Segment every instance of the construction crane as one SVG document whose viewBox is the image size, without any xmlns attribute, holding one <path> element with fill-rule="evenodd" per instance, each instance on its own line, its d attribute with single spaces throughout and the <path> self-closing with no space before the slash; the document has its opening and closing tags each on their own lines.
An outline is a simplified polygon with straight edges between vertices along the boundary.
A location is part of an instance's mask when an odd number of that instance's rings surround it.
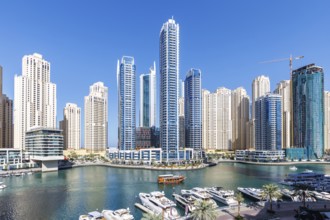
<svg viewBox="0 0 330 220">
<path fill-rule="evenodd" d="M 293 56 L 291 54 L 289 58 L 285 58 L 272 60 L 260 62 L 261 63 L 269 63 L 280 62 L 289 60 L 290 73 L 290 77 L 292 74 L 292 68 L 293 62 L 294 60 L 298 60 L 304 58 L 304 56 L 291 57 Z"/>
<path fill-rule="evenodd" d="M 280 59 L 265 61 L 259 63 L 269 63 L 280 62 L 289 60 L 290 74 L 290 79 L 291 77 L 290 84 L 290 98 L 291 96 L 290 105 L 291 112 L 290 129 L 290 145 L 293 146 L 293 113 L 292 108 L 293 110 L 293 102 L 292 93 L 293 95 L 292 86 L 292 70 L 293 62 L 294 60 L 298 60 L 304 58 L 304 56 L 291 57 L 293 56 L 291 54 L 289 58 L 286 58 Z"/>
</svg>

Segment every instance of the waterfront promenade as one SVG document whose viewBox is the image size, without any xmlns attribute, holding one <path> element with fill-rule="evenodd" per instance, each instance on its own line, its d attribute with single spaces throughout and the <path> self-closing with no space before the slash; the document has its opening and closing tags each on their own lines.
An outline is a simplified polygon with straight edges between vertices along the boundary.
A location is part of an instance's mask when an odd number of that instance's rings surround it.
<svg viewBox="0 0 330 220">
<path fill-rule="evenodd" d="M 302 165 L 330 165 L 330 161 L 295 161 L 277 162 L 258 162 L 250 161 L 232 160 L 225 159 L 221 160 L 217 160 L 216 163 L 238 163 L 255 165 L 259 165 L 276 166 L 285 166 Z"/>
<path fill-rule="evenodd" d="M 267 210 L 269 206 L 268 202 L 265 207 L 255 206 L 250 206 L 245 204 L 241 206 L 240 215 L 244 217 L 244 219 L 249 220 L 281 219 L 282 220 L 293 220 L 297 219 L 294 216 L 299 213 L 299 209 L 302 205 L 302 202 L 281 202 L 279 207 L 275 204 L 277 203 L 273 203 L 273 210 L 276 212 L 273 214 L 268 213 Z M 309 207 L 309 210 L 313 211 L 324 212 L 330 212 L 330 203 L 326 201 L 320 201 L 316 202 L 306 202 L 306 207 Z M 227 208 L 221 209 L 217 220 L 228 220 L 233 219 L 237 214 L 237 206 L 232 208 Z"/>
<path fill-rule="evenodd" d="M 107 162 L 96 162 L 98 163 L 90 162 L 86 162 L 82 163 L 78 163 L 71 166 L 73 167 L 77 167 L 92 166 L 104 166 L 118 168 L 138 169 L 155 170 L 171 170 L 175 171 L 186 170 L 193 170 L 202 169 L 208 166 L 209 165 L 203 164 L 202 164 L 195 166 L 179 167 L 175 166 L 171 167 L 159 167 L 147 165 L 132 165 L 118 164 L 114 164 Z"/>
</svg>

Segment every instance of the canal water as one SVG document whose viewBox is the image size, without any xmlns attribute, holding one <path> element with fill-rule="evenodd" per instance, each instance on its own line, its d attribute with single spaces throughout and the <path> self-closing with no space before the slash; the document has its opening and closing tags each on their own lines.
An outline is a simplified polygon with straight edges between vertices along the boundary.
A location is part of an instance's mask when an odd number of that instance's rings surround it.
<svg viewBox="0 0 330 220">
<path fill-rule="evenodd" d="M 139 192 L 164 191 L 167 197 L 172 199 L 172 193 L 179 193 L 181 189 L 189 189 L 193 187 L 198 187 L 221 186 L 227 189 L 231 189 L 236 190 L 238 186 L 245 187 L 262 187 L 262 185 L 272 183 L 277 183 L 284 178 L 288 173 L 297 172 L 301 172 L 307 169 L 328 174 L 330 174 L 330 165 L 296 165 L 298 171 L 291 171 L 288 166 L 272 166 L 252 165 L 236 163 L 223 163 L 216 166 L 199 170 L 187 171 L 176 171 L 172 173 L 186 176 L 185 182 L 178 185 L 157 185 L 157 176 L 161 174 L 171 173 L 171 171 L 155 171 L 139 169 L 132 169 L 114 168 L 102 166 L 81 167 L 49 173 L 38 173 L 17 177 L 0 178 L 0 182 L 4 182 L 8 187 L 4 190 L 0 190 L 0 219 L 9 220 L 13 219 L 18 220 L 55 219 L 53 220 L 77 220 L 81 214 L 85 214 L 95 210 L 129 208 L 136 219 L 140 219 L 142 215 L 141 211 L 134 207 L 134 203 L 139 202 L 138 196 Z"/>
</svg>

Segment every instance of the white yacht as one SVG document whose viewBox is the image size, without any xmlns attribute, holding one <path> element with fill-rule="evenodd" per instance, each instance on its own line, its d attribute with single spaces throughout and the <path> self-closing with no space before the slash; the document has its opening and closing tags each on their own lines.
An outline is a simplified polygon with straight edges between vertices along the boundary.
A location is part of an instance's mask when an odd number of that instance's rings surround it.
<svg viewBox="0 0 330 220">
<path fill-rule="evenodd" d="M 4 183 L 3 185 L 3 182 L 0 182 L 0 189 L 3 189 L 7 187 Z"/>
<path fill-rule="evenodd" d="M 213 198 L 214 199 L 220 202 L 229 206 L 237 206 L 238 204 L 238 203 L 234 196 L 234 191 L 232 190 L 224 190 L 220 187 L 212 187 L 210 188 L 205 188 L 205 189 Z"/>
<path fill-rule="evenodd" d="M 79 220 L 103 220 L 103 216 L 100 212 L 96 211 L 92 211 L 94 212 L 90 212 L 86 215 L 81 215 L 79 216 Z"/>
<path fill-rule="evenodd" d="M 214 200 L 213 200 L 211 195 L 204 189 L 199 187 L 196 187 L 190 190 L 181 190 L 182 195 L 183 194 L 192 195 L 198 199 L 205 201 L 208 201 L 206 202 L 211 203 L 214 208 L 217 208 L 218 206 Z"/>
<path fill-rule="evenodd" d="M 295 171 L 298 169 L 296 166 L 292 166 L 288 169 Z"/>
<path fill-rule="evenodd" d="M 195 204 L 196 200 L 197 201 L 199 200 L 195 197 L 191 195 L 185 194 L 179 195 L 174 193 L 173 196 L 176 202 L 184 208 L 186 212 L 191 212 L 195 210 L 196 209 Z"/>
<path fill-rule="evenodd" d="M 281 193 L 283 196 L 284 197 L 290 198 L 293 202 L 294 200 L 294 195 L 295 197 L 294 192 L 295 191 L 287 189 L 283 189 L 282 188 Z"/>
<path fill-rule="evenodd" d="M 284 185 L 294 186 L 297 185 L 307 185 L 317 191 L 326 191 L 330 192 L 330 176 L 322 173 L 313 172 L 312 170 L 305 170 L 304 172 L 298 173 L 294 173 L 288 174 L 286 178 L 281 182 L 280 183 Z"/>
<path fill-rule="evenodd" d="M 104 210 L 103 209 L 102 214 L 105 220 L 132 220 L 134 219 L 133 215 L 130 214 L 130 210 L 128 208 L 126 209 L 119 209 L 114 211 L 112 210 Z"/>
<path fill-rule="evenodd" d="M 178 212 L 176 208 L 176 204 L 172 201 L 170 199 L 166 198 L 163 192 L 156 191 L 154 192 L 149 193 L 151 194 L 143 193 L 139 193 L 139 196 L 141 201 L 144 206 L 148 208 L 155 214 L 164 216 L 164 218 L 170 220 L 174 219 L 178 219 L 181 217 Z"/>
<path fill-rule="evenodd" d="M 326 192 L 320 192 L 312 191 L 313 196 L 318 200 L 326 201 L 330 201 L 330 194 Z"/>
<path fill-rule="evenodd" d="M 262 200 L 262 198 L 261 193 L 262 195 L 262 191 L 261 189 L 251 188 L 247 188 L 240 187 L 236 188 L 242 193 L 251 197 L 257 200 Z"/>
</svg>

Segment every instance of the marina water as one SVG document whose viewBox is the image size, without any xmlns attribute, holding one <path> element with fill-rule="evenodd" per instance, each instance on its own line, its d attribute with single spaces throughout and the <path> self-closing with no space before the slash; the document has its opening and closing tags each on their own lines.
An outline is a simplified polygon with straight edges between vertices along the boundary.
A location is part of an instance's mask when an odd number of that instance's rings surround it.
<svg viewBox="0 0 330 220">
<path fill-rule="evenodd" d="M 136 219 L 140 219 L 142 215 L 141 211 L 134 207 L 134 203 L 139 202 L 138 194 L 141 192 L 164 191 L 168 198 L 173 199 L 172 193 L 180 193 L 180 189 L 189 189 L 195 187 L 221 186 L 227 189 L 237 190 L 237 187 L 256 187 L 261 188 L 263 184 L 276 183 L 285 178 L 288 173 L 298 172 L 302 172 L 307 169 L 328 174 L 330 174 L 330 165 L 296 165 L 298 171 L 293 171 L 288 168 L 291 166 L 270 166 L 254 165 L 235 163 L 221 163 L 219 165 L 199 170 L 187 171 L 155 171 L 140 169 L 134 169 L 114 168 L 103 166 L 96 166 L 82 167 L 48 173 L 38 173 L 17 177 L 0 178 L 0 182 L 4 182 L 8 187 L 4 190 L 0 190 L 0 219 L 14 219 L 16 220 L 31 219 L 77 220 L 81 214 L 85 214 L 95 210 L 129 208 Z M 181 174 L 187 177 L 185 182 L 178 185 L 159 185 L 157 182 L 158 175 L 166 173 Z"/>
</svg>

